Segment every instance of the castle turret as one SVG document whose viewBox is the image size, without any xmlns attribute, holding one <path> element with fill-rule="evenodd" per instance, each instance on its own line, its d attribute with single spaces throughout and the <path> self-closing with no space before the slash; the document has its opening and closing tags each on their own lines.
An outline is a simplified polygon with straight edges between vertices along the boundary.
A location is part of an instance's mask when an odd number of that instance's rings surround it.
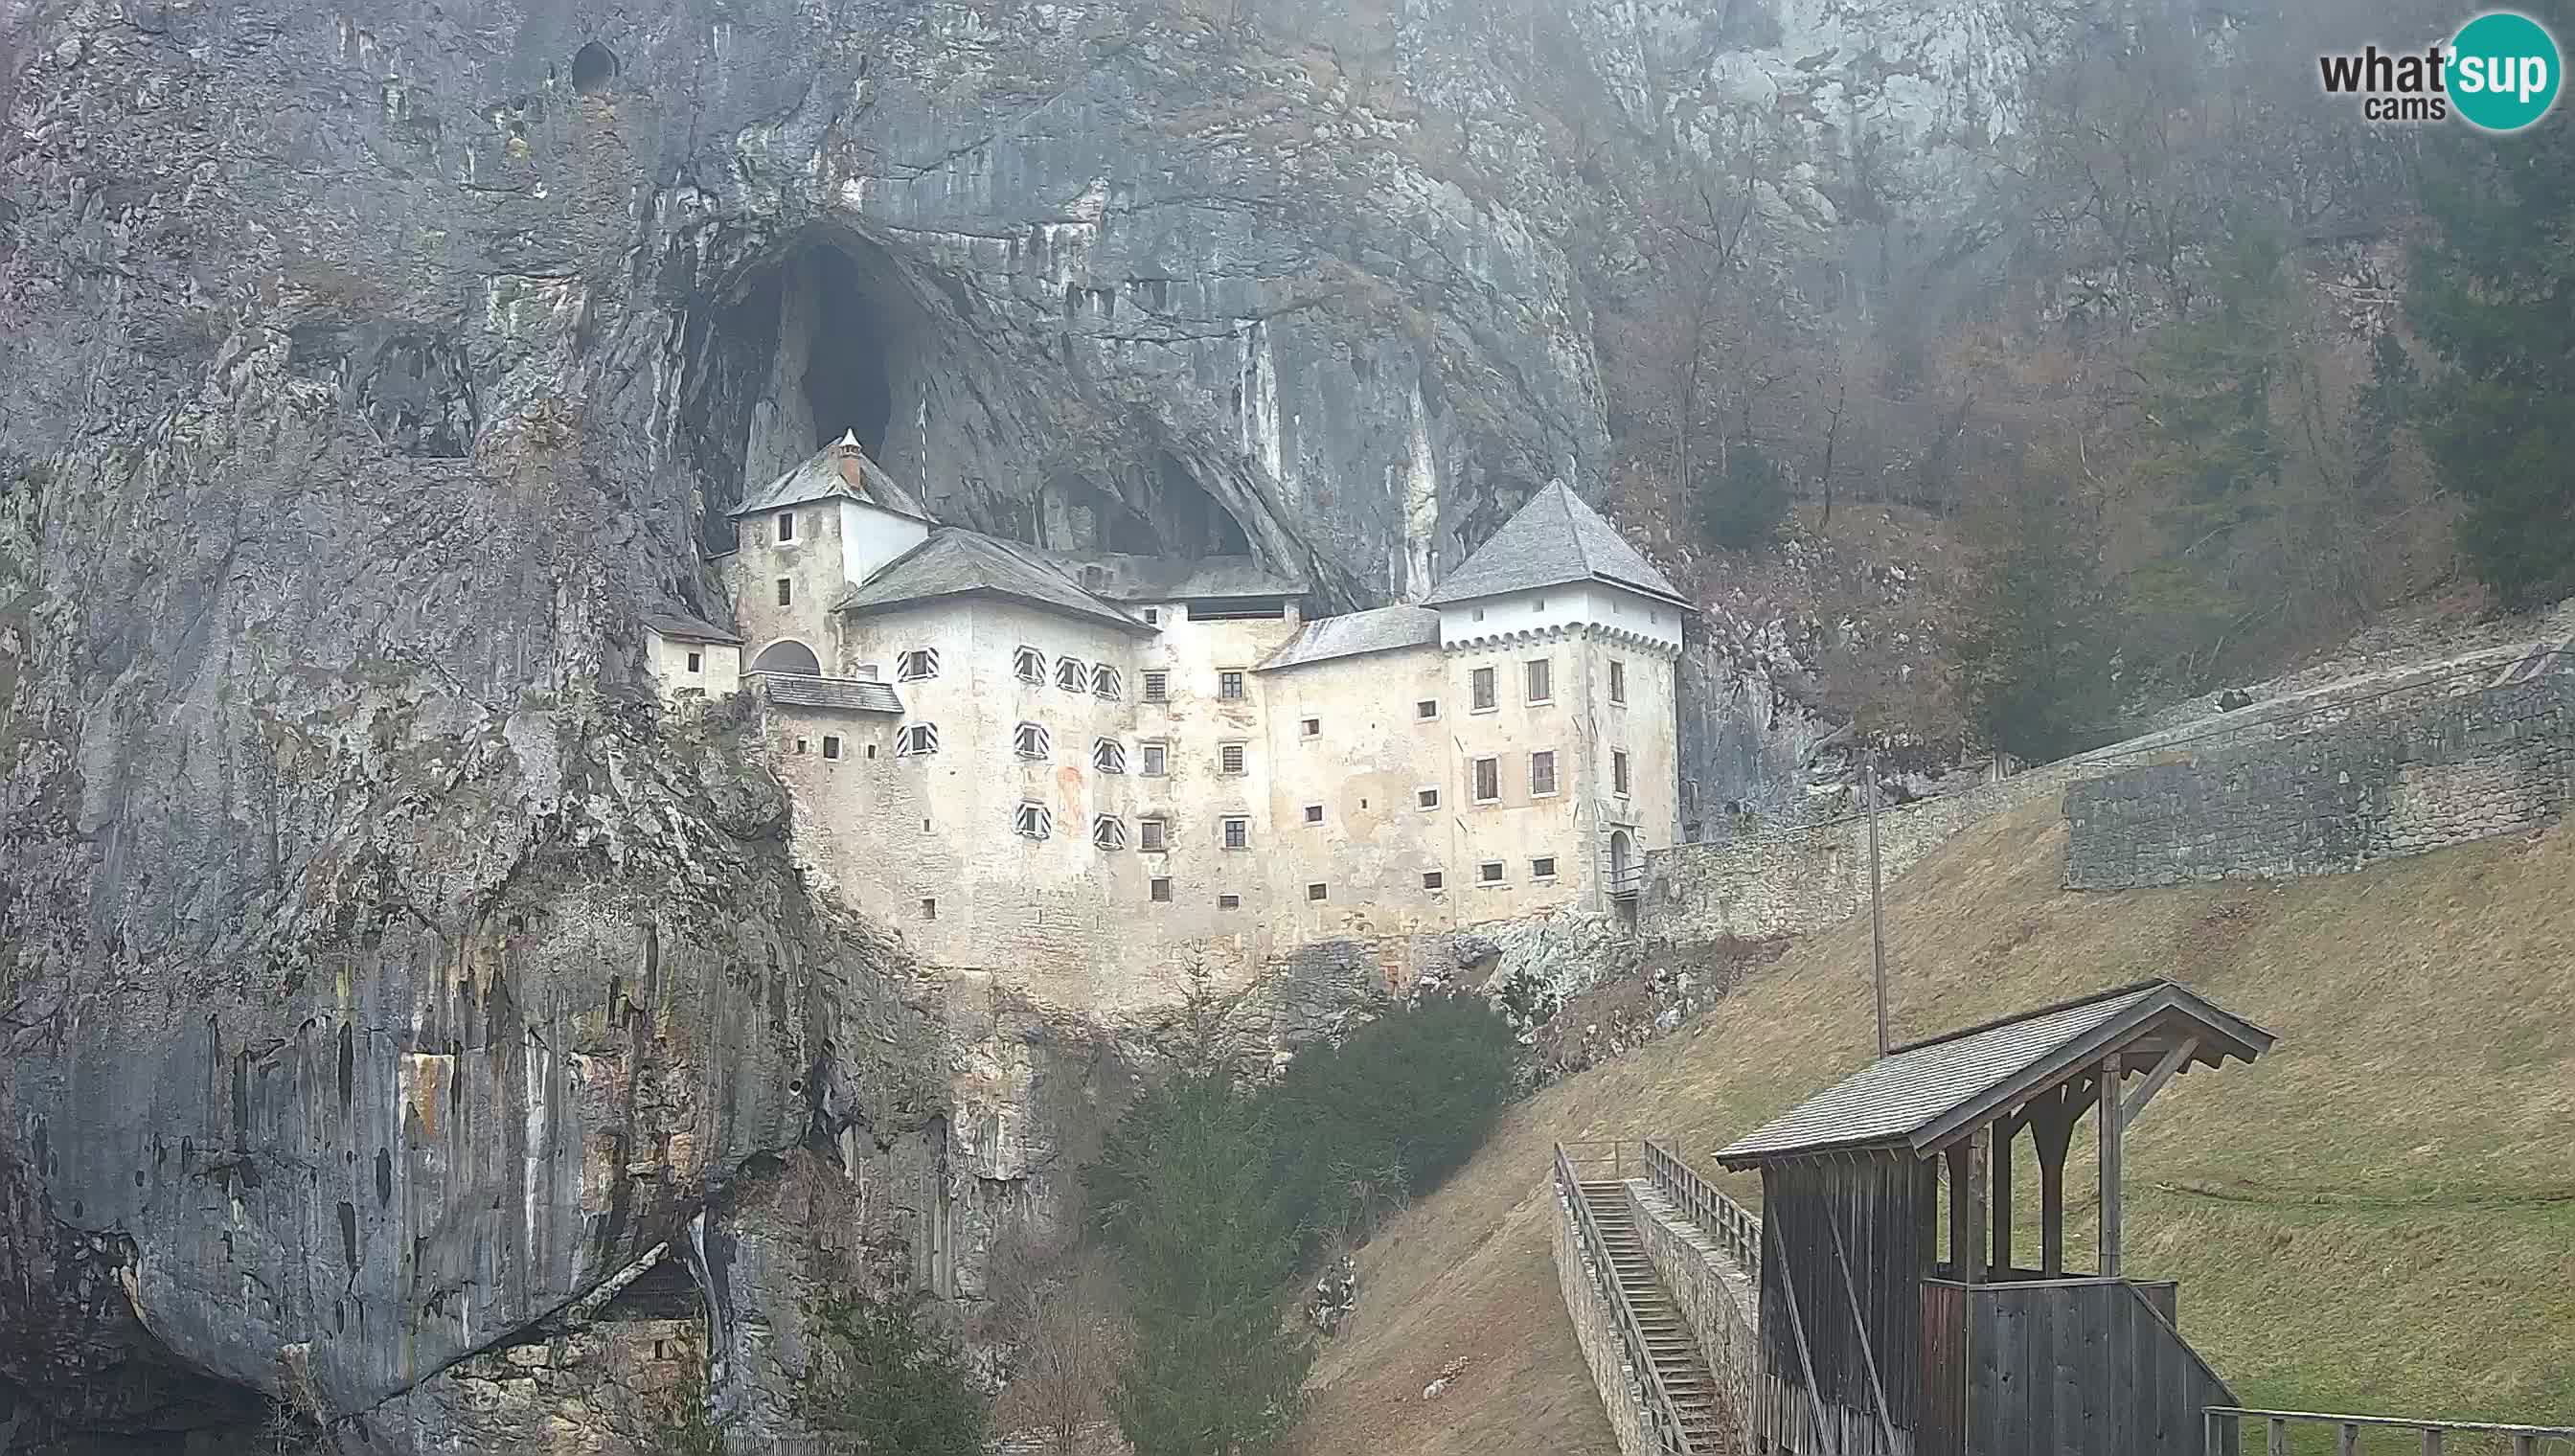
<svg viewBox="0 0 2575 1456">
<path fill-rule="evenodd" d="M 738 522 L 739 546 L 729 567 L 749 671 L 823 673 L 831 654 L 830 608 L 845 592 L 928 539 L 934 523 L 923 505 L 866 455 L 854 435 L 846 435 L 749 498 L 729 515 Z"/>
</svg>

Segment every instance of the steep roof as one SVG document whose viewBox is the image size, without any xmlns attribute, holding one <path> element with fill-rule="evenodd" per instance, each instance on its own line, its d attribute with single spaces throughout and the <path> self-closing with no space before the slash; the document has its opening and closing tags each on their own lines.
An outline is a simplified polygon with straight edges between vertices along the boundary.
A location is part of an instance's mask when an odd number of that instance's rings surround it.
<svg viewBox="0 0 2575 1456">
<path fill-rule="evenodd" d="M 1255 670 L 1265 672 L 1416 646 L 1434 646 L 1438 643 L 1439 619 L 1437 611 L 1424 607 L 1399 605 L 1316 620 L 1304 624 L 1300 631 Z"/>
<path fill-rule="evenodd" d="M 758 675 L 765 684 L 768 701 L 780 705 L 898 715 L 904 710 L 894 687 L 879 680 L 832 678 L 805 675 L 769 673 Z"/>
<path fill-rule="evenodd" d="M 1250 556 L 1161 557 L 1111 553 L 1071 553 L 1027 550 L 1057 565 L 1067 576 L 1101 598 L 1121 602 L 1167 602 L 1235 598 L 1299 597 L 1308 590 L 1308 583 L 1297 577 L 1270 571 Z"/>
<path fill-rule="evenodd" d="M 743 639 L 736 634 L 691 616 L 673 613 L 669 614 L 645 614 L 642 618 L 643 625 L 667 639 L 676 641 L 734 645 L 740 645 Z"/>
<path fill-rule="evenodd" d="M 840 598 L 833 610 L 857 614 L 885 611 L 935 600 L 976 596 L 1004 598 L 1146 636 L 1155 631 L 1118 607 L 1087 592 L 1031 550 L 963 529 L 939 528 L 920 545 L 891 562 Z"/>
<path fill-rule="evenodd" d="M 2147 1068 L 2186 1036 L 2196 1039 L 2193 1062 L 2217 1067 L 2231 1054 L 2248 1063 L 2272 1045 L 2273 1037 L 2167 978 L 2133 984 L 1901 1047 L 1716 1152 L 1719 1161 L 1738 1168 L 1784 1157 L 1873 1146 L 1905 1146 L 1919 1152 L 2114 1054 L 2132 1069 Z"/>
<path fill-rule="evenodd" d="M 861 502 L 924 522 L 933 520 L 920 502 L 868 457 L 852 432 L 760 490 L 727 514 L 734 518 L 829 499 L 844 499 Z"/>
<path fill-rule="evenodd" d="M 1427 601 L 1432 607 L 1571 583 L 1598 580 L 1689 608 L 1679 591 L 1595 512 L 1557 480 L 1536 493 L 1518 512 L 1440 583 Z"/>
</svg>

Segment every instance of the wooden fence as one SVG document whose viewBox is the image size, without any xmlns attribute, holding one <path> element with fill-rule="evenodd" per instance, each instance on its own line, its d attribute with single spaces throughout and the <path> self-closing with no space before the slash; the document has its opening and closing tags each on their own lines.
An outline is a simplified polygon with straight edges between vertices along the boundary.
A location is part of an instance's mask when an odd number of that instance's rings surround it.
<svg viewBox="0 0 2575 1456">
<path fill-rule="evenodd" d="M 1758 1287 L 1762 1221 L 1690 1168 L 1670 1146 L 1645 1138 L 1641 1146 L 1646 1174 L 1658 1191 L 1686 1214 L 1728 1257 L 1751 1285 Z"/>
<path fill-rule="evenodd" d="M 2562 1451 L 2575 1444 L 2575 1426 L 2548 1427 L 2254 1409 L 2213 1405 L 2205 1411 L 2205 1452 L 2210 1456 L 2227 1456 L 2250 1447 L 2240 1446 L 2243 1425 L 2253 1422 L 2265 1432 L 2264 1456 L 2287 1456 L 2297 1435 L 2318 1428 L 2331 1428 L 2338 1456 L 2358 1456 L 2364 1430 L 2400 1431 L 2418 1436 L 2423 1456 L 2445 1456 L 2470 1442 L 2450 1442 L 2451 1436 L 2474 1436 L 2477 1450 L 2502 1451 L 2507 1440 L 2512 1456 L 2543 1456 L 2542 1441 Z"/>
</svg>

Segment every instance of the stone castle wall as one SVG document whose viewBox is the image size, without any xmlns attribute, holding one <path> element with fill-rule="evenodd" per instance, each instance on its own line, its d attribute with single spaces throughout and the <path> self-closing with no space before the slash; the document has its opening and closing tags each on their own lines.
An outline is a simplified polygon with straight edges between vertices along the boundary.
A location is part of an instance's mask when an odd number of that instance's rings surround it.
<svg viewBox="0 0 2575 1456">
<path fill-rule="evenodd" d="M 2526 645 L 2350 681 L 2247 708 L 2219 718 L 2149 734 L 1966 790 L 1885 809 L 1878 816 L 1880 875 L 1890 884 L 1955 834 L 1990 816 L 2093 780 L 2135 773 L 2141 762 L 2185 753 L 2197 758 L 2335 731 L 2350 724 L 2429 714 L 2480 696 L 2484 684 L 2531 649 Z M 1638 912 L 1640 932 L 1648 939 L 1765 938 L 1818 933 L 1865 911 L 1868 901 L 1868 823 L 1863 813 L 1815 824 L 1651 852 Z"/>
<path fill-rule="evenodd" d="M 2489 689 L 2469 697 L 2357 718 L 2309 734 L 2124 771 L 2066 789 L 2067 883 L 2074 888 L 2109 889 L 2229 877 L 2270 877 L 2334 872 L 2547 823 L 2566 811 L 2575 764 L 2575 675 L 2561 673 L 2540 681 Z"/>
</svg>

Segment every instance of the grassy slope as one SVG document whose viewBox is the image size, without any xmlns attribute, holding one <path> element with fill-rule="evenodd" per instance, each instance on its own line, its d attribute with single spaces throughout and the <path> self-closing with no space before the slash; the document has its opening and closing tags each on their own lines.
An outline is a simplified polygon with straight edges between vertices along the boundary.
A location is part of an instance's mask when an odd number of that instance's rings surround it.
<svg viewBox="0 0 2575 1456">
<path fill-rule="evenodd" d="M 2503 1419 L 2575 1421 L 2575 828 L 2504 839 L 2332 878 L 2080 895 L 2058 888 L 2064 832 L 2049 803 L 1971 829 L 1900 882 L 1888 911 L 1898 1041 L 2148 975 L 2172 974 L 2279 1034 L 2279 1046 L 2257 1065 L 2183 1075 L 2132 1132 L 2127 1199 L 2132 1275 L 2179 1278 L 2183 1331 L 2253 1405 Z M 1614 1450 L 1554 1294 L 1542 1176 L 1556 1138 L 1668 1134 L 1703 1168 L 1710 1149 L 1861 1063 L 1870 1037 L 1865 921 L 1805 943 L 1700 1022 L 1625 1061 L 1558 1084 L 1510 1113 L 1477 1159 L 1364 1251 L 1357 1321 L 1317 1365 L 1307 1452 L 1602 1454 Z M 2095 1223 L 2088 1156 L 2068 1169 L 2070 1255 L 2088 1264 Z M 1464 1354 L 1468 1371 L 1433 1402 L 1418 1395 L 1444 1360 Z M 2022 1140 L 2020 1187 L 2035 1188 L 2034 1161 Z"/>
</svg>

